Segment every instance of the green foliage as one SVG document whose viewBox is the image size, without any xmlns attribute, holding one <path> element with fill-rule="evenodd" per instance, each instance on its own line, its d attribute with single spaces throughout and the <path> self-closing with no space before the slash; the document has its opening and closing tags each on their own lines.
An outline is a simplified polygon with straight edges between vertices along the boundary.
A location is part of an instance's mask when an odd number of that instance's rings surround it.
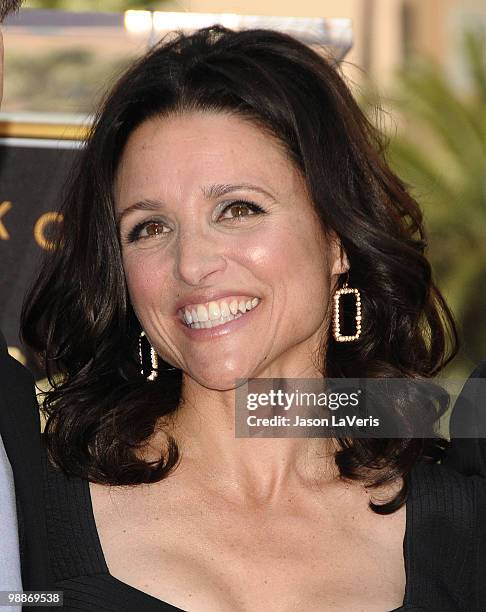
<svg viewBox="0 0 486 612">
<path fill-rule="evenodd" d="M 429 237 L 429 254 L 437 280 L 457 318 L 463 341 L 463 352 L 459 360 L 457 371 L 467 372 L 472 364 L 486 358 L 486 102 L 486 39 L 481 33 L 465 32 L 463 41 L 470 91 L 460 93 L 451 86 L 440 67 L 427 60 L 416 60 L 400 71 L 395 104 L 407 126 L 407 131 L 391 138 L 388 155 L 391 166 L 409 185 L 413 194 L 423 206 Z"/>
<path fill-rule="evenodd" d="M 153 0 L 28 0 L 23 6 L 27 8 L 50 9 L 56 9 L 80 11 L 120 12 L 129 9 L 159 8 L 164 2 Z"/>
<path fill-rule="evenodd" d="M 97 101 L 114 79 L 133 59 L 132 57 L 120 57 L 114 60 L 102 60 L 92 51 L 81 47 L 51 51 L 34 55 L 9 52 L 8 61 L 9 72 L 16 77 L 8 80 L 8 97 L 17 110 L 25 108 L 39 112 L 93 113 L 95 109 Z"/>
</svg>

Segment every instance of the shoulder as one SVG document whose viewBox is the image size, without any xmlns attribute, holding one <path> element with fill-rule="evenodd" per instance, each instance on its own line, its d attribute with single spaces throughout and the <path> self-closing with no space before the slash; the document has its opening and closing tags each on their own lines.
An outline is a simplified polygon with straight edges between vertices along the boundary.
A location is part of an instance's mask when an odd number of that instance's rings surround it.
<svg viewBox="0 0 486 612">
<path fill-rule="evenodd" d="M 33 468 L 32 463 L 38 464 L 38 453 L 40 429 L 40 418 L 33 377 L 30 372 L 8 354 L 5 339 L 0 335 L 0 430 L 7 455 L 14 469 L 14 475 L 18 478 L 22 471 L 27 476 Z"/>
<path fill-rule="evenodd" d="M 16 360 L 9 355 L 5 339 L 2 333 L 0 331 L 0 379 L 1 383 L 0 388 L 3 392 L 13 389 L 22 387 L 26 385 L 32 386 L 33 382 L 33 378 L 29 371 Z"/>
<path fill-rule="evenodd" d="M 31 590 L 40 590 L 48 585 L 47 546 L 45 528 L 45 520 L 40 462 L 40 419 L 33 378 L 25 368 L 8 355 L 5 340 L 0 338 L 0 426 L 1 436 L 14 478 L 17 514 L 19 523 L 19 534 L 21 553 L 22 577 L 24 588 Z"/>
<path fill-rule="evenodd" d="M 73 475 L 68 475 L 61 469 L 55 466 L 49 459 L 45 435 L 42 434 L 41 447 L 42 471 L 44 486 L 44 496 L 46 512 L 46 519 L 50 558 L 50 567 L 55 582 L 78 576 L 84 576 L 107 573 L 107 569 L 100 548 L 92 506 L 88 481 Z"/>
<path fill-rule="evenodd" d="M 446 466 L 462 474 L 469 475 L 478 475 L 486 478 L 486 361 L 482 361 L 474 370 L 465 383 L 455 402 L 450 419 L 450 431 L 451 441 L 443 462 Z"/>
<path fill-rule="evenodd" d="M 45 491 L 48 499 L 52 501 L 56 504 L 64 505 L 73 495 L 76 496 L 82 492 L 81 496 L 84 497 L 84 493 L 87 491 L 87 481 L 77 476 L 67 473 L 64 469 L 53 462 L 50 457 L 45 433 L 41 433 L 40 438 L 40 462 Z"/>
<path fill-rule="evenodd" d="M 415 598 L 431 597 L 442 598 L 441 601 L 455 602 L 453 609 L 475 611 L 486 609 L 486 591 L 483 584 L 486 573 L 486 479 L 479 475 L 465 475 L 440 464 L 427 464 L 419 462 L 414 467 L 409 478 L 409 496 L 407 502 L 407 545 L 413 571 L 413 583 L 410 587 L 415 590 Z M 449 609 L 444 602 L 442 609 Z"/>
<path fill-rule="evenodd" d="M 30 372 L 16 360 L 8 354 L 5 340 L 0 332 L 0 424 L 3 430 L 10 425 L 23 426 L 26 419 L 37 431 L 39 428 L 39 414 L 35 391 L 34 380 Z"/>
<path fill-rule="evenodd" d="M 409 495 L 413 503 L 422 510 L 422 514 L 426 512 L 435 514 L 437 518 L 442 517 L 448 524 L 457 523 L 460 529 L 465 528 L 479 519 L 486 521 L 485 505 L 486 497 L 486 478 L 479 474 L 463 474 L 443 464 L 434 464 L 419 462 L 414 466 L 409 479 Z"/>
</svg>

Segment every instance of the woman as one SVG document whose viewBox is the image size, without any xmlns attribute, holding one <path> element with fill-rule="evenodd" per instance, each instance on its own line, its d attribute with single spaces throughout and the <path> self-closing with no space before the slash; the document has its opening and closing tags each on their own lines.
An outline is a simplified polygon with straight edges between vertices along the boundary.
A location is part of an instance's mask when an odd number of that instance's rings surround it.
<svg viewBox="0 0 486 612">
<path fill-rule="evenodd" d="M 480 610 L 486 603 L 474 581 L 484 569 L 484 548 L 475 525 L 486 493 L 479 477 L 466 478 L 435 464 L 446 442 L 434 439 L 234 438 L 235 381 L 252 378 L 433 377 L 455 356 L 457 340 L 451 314 L 431 279 L 419 206 L 387 166 L 377 133 L 362 114 L 333 64 L 287 35 L 267 30 L 235 32 L 216 26 L 161 43 L 127 71 L 111 91 L 99 112 L 64 204 L 64 229 L 27 302 L 24 317 L 24 338 L 44 357 L 54 388 L 46 397 L 46 487 L 51 565 L 67 610 L 163 610 Z M 339 329 L 331 304 L 345 284 L 362 298 L 353 333 Z"/>
</svg>

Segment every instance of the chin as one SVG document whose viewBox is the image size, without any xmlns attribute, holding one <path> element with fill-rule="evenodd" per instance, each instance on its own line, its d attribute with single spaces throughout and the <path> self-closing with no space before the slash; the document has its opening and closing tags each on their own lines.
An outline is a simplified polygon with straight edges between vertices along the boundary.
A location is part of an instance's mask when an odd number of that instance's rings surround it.
<svg viewBox="0 0 486 612">
<path fill-rule="evenodd" d="M 217 368 L 214 363 L 209 367 L 203 367 L 187 368 L 186 373 L 200 385 L 212 390 L 223 391 L 234 389 L 242 385 L 247 379 L 252 377 L 252 370 L 244 366 L 229 368 L 224 366 Z"/>
</svg>

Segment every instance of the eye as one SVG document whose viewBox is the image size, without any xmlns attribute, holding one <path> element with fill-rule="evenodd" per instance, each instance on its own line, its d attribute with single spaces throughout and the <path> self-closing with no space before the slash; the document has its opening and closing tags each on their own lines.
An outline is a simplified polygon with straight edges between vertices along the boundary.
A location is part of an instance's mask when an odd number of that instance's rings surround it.
<svg viewBox="0 0 486 612">
<path fill-rule="evenodd" d="M 251 216 L 255 216 L 259 214 L 265 213 L 265 211 L 258 205 L 254 203 L 242 200 L 238 200 L 233 202 L 226 206 L 222 212 L 222 215 L 229 211 L 236 210 L 238 214 L 227 217 L 222 217 L 226 220 L 237 220 L 239 221 L 245 217 Z M 242 212 L 240 211 L 251 211 L 253 212 L 250 214 Z"/>
<path fill-rule="evenodd" d="M 152 238 L 164 234 L 169 233 L 163 231 L 165 225 L 159 221 L 155 220 L 149 220 L 138 224 L 130 231 L 128 237 L 128 241 L 131 242 L 142 239 Z"/>
</svg>

